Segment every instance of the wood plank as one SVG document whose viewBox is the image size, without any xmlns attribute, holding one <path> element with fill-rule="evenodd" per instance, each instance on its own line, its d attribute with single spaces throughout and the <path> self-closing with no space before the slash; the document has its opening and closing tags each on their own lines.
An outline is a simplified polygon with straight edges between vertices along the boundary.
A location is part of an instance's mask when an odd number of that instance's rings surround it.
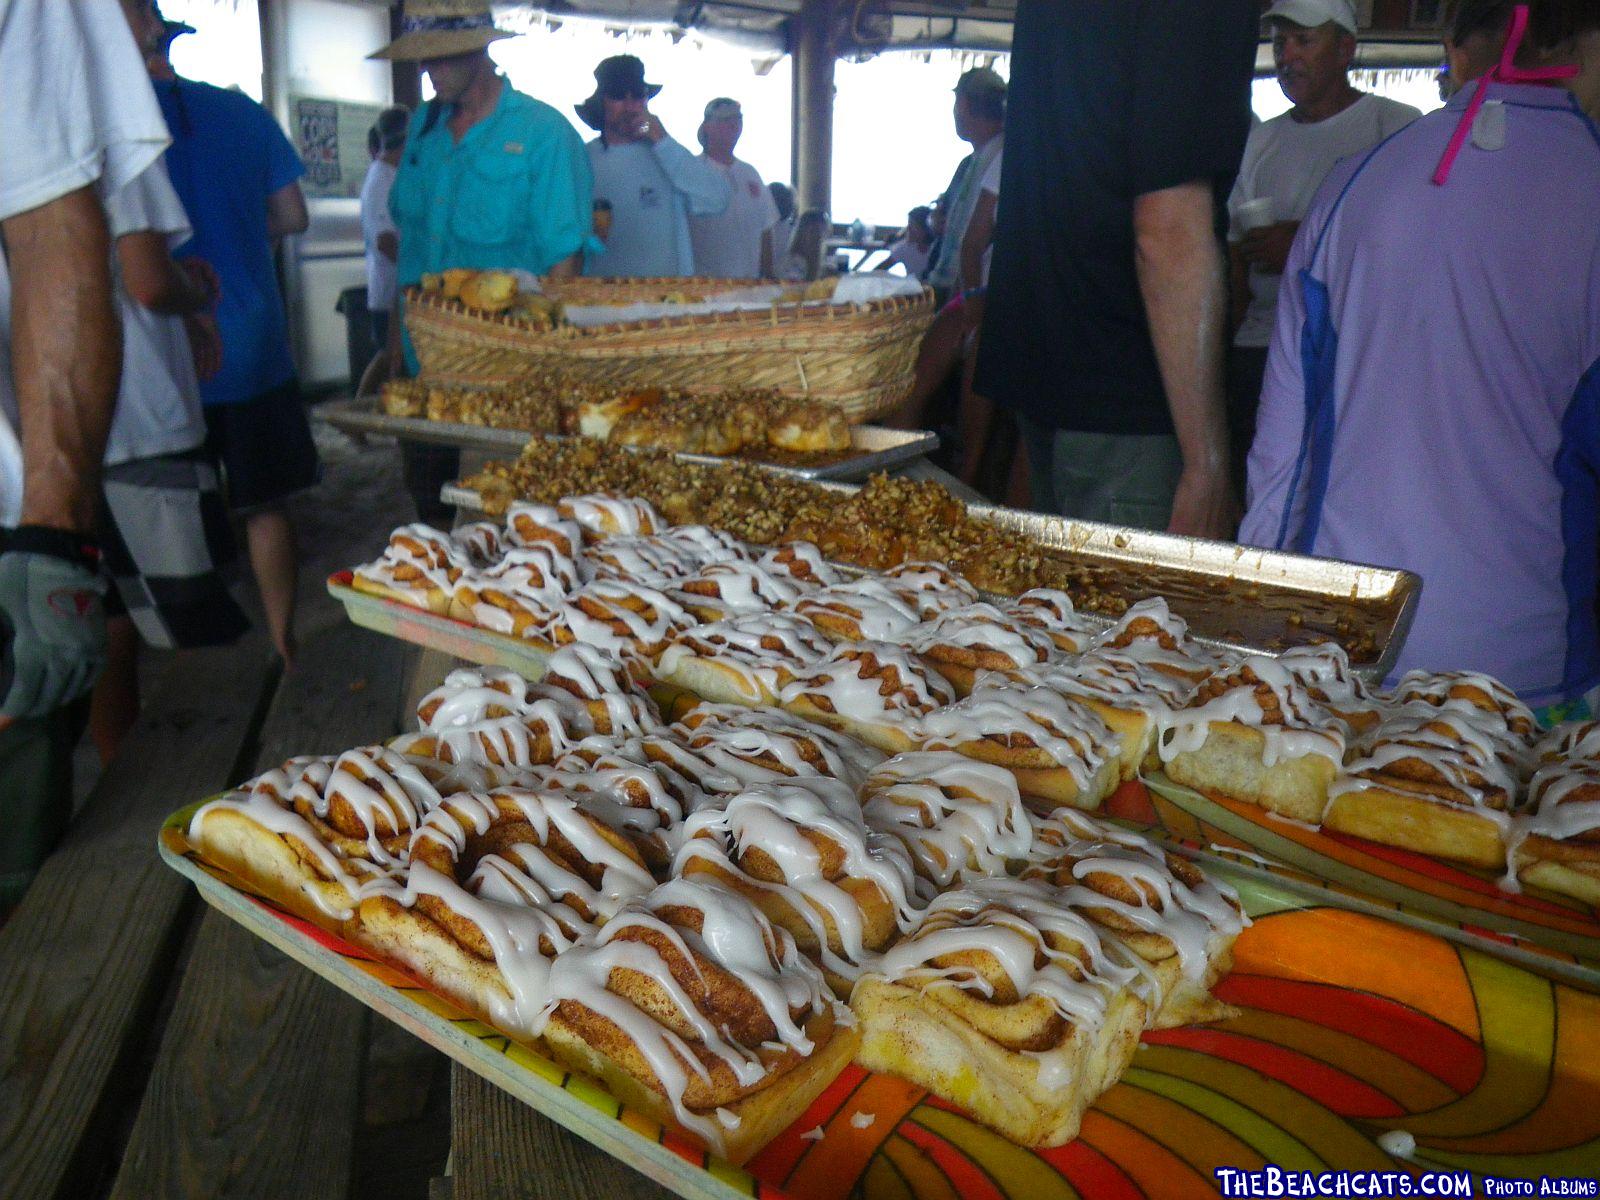
<svg viewBox="0 0 1600 1200">
<path fill-rule="evenodd" d="M 185 928 L 192 890 L 157 858 L 154 842 L 162 819 L 183 802 L 222 788 L 236 775 L 241 748 L 259 721 L 260 705 L 271 676 L 265 638 L 251 635 L 233 647 L 194 651 L 178 659 L 130 735 L 129 748 L 109 766 L 63 844 L 46 863 L 15 914 L 0 932 L 0 1179 L 13 1199 L 85 1195 L 113 1152 L 117 1111 L 141 1083 L 134 1070 Z"/>
<path fill-rule="evenodd" d="M 210 912 L 202 925 L 112 1194 L 113 1198 L 244 1197 L 341 1200 L 348 1194 L 370 1014 L 364 1007 L 217 912 Z M 341 625 L 321 631 L 303 646 L 298 669 L 284 679 L 263 727 L 256 767 L 263 770 L 294 754 L 330 752 L 382 740 L 393 734 L 393 698 L 401 683 L 402 647 L 393 640 Z"/>
<path fill-rule="evenodd" d="M 463 1066 L 452 1065 L 452 1168 L 453 1200 L 591 1200 L 659 1200 L 674 1194 L 567 1130 Z"/>
</svg>

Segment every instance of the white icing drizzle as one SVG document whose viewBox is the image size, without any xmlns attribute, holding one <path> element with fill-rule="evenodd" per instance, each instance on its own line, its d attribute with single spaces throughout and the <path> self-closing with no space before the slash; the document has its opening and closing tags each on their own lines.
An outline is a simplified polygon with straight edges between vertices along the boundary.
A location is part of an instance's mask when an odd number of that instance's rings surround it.
<svg viewBox="0 0 1600 1200">
<path fill-rule="evenodd" d="M 979 602 L 948 610 L 912 629 L 905 637 L 904 644 L 913 651 L 937 662 L 948 660 L 959 661 L 960 656 L 949 651 L 979 652 L 986 661 L 980 665 L 997 670 L 1032 666 L 1046 662 L 1057 655 L 1055 645 L 1047 635 L 1003 613 L 991 603 Z"/>
<path fill-rule="evenodd" d="M 980 599 L 975 587 L 945 564 L 925 561 L 907 561 L 885 571 L 882 578 L 896 591 L 910 598 L 923 618 L 930 618 L 941 612 L 975 603 Z"/>
<path fill-rule="evenodd" d="M 600 495 L 563 497 L 558 503 L 558 513 L 575 522 L 588 533 L 597 536 L 650 534 L 664 528 L 666 523 L 648 502 L 637 498 Z"/>
<path fill-rule="evenodd" d="M 735 674 L 742 695 L 753 702 L 774 694 L 792 677 L 792 670 L 820 662 L 832 652 L 832 644 L 808 621 L 786 613 L 750 613 L 699 626 L 680 633 L 659 658 L 659 674 L 668 676 L 690 659 L 706 659 Z"/>
<path fill-rule="evenodd" d="M 1217 660 L 1189 637 L 1187 622 L 1171 611 L 1164 597 L 1151 597 L 1131 605 L 1116 624 L 1099 635 L 1092 644 L 1092 648 L 1127 652 L 1148 668 L 1197 682 L 1218 666 Z"/>
<path fill-rule="evenodd" d="M 511 545 L 528 546 L 539 544 L 547 544 L 574 560 L 581 560 L 584 541 L 582 528 L 577 522 L 564 517 L 555 506 L 522 502 L 510 504 L 506 514 L 505 538 Z"/>
<path fill-rule="evenodd" d="M 608 538 L 591 549 L 588 556 L 593 568 L 594 577 L 658 586 L 693 575 L 704 563 L 695 546 L 666 535 L 651 535 L 627 535 Z"/>
<path fill-rule="evenodd" d="M 1078 702 L 1043 687 L 1028 688 L 1009 683 L 984 681 L 967 699 L 924 716 L 919 727 L 926 748 L 960 750 L 985 739 L 1015 750 L 1024 750 L 1031 745 L 1068 772 L 1079 789 L 1086 788 L 1104 764 L 1118 756 L 1120 740 L 1093 711 Z"/>
<path fill-rule="evenodd" d="M 481 568 L 496 562 L 503 554 L 505 546 L 503 529 L 499 525 L 486 521 L 468 523 L 452 531 L 450 536 L 453 543 L 473 567 Z"/>
<path fill-rule="evenodd" d="M 913 872 L 908 855 L 898 840 L 870 831 L 851 788 L 831 779 L 810 779 L 756 786 L 728 798 L 723 808 L 704 810 L 686 821 L 687 837 L 672 864 L 673 875 L 692 874 L 695 863 L 708 863 L 736 875 L 740 887 L 776 896 L 808 926 L 819 945 L 819 956 L 826 969 L 850 981 L 856 978 L 872 954 L 864 941 L 864 917 L 859 902 L 836 881 L 869 880 L 892 911 L 901 931 L 914 923 Z M 782 880 L 759 879 L 744 868 L 743 858 L 757 849 L 774 863 Z M 821 853 L 813 838 L 819 837 L 838 847 L 844 856 L 838 874 L 826 875 Z"/>
<path fill-rule="evenodd" d="M 864 577 L 825 588 L 799 599 L 794 606 L 795 613 L 825 629 L 838 629 L 842 635 L 863 640 L 893 640 L 903 636 L 921 621 L 922 615 L 915 601 L 908 593 L 897 590 L 885 580 L 875 577 Z"/>
<path fill-rule="evenodd" d="M 624 660 L 633 656 L 653 657 L 661 651 L 674 635 L 697 624 L 695 619 L 663 592 L 641 585 L 602 580 L 587 585 L 571 596 L 561 609 L 557 621 L 570 632 L 574 641 L 587 643 Z"/>
<path fill-rule="evenodd" d="M 492 710 L 503 710 L 503 715 L 520 713 L 533 697 L 530 685 L 520 674 L 505 668 L 485 666 L 472 668 L 459 668 L 450 672 L 441 685 L 424 696 L 417 709 L 419 729 L 424 732 L 435 733 L 447 728 L 473 725 L 490 718 Z"/>
<path fill-rule="evenodd" d="M 816 775 L 839 780 L 854 789 L 884 757 L 881 753 L 836 732 L 801 720 L 779 709 L 702 704 L 689 713 L 672 731 L 691 749 L 715 766 L 723 757 L 745 761 L 772 760 L 782 774 L 768 777 L 776 782 L 787 776 Z"/>
<path fill-rule="evenodd" d="M 934 887 L 918 889 L 926 896 L 974 876 L 1005 874 L 1008 860 L 1025 858 L 1032 846 L 1033 828 L 1011 771 L 948 751 L 925 751 L 900 754 L 876 766 L 862 787 L 864 820 L 871 829 L 897 837 L 905 846 L 921 879 Z"/>
<path fill-rule="evenodd" d="M 1019 998 L 1042 996 L 1063 1020 L 1092 1029 L 1103 1024 L 1110 998 L 1128 988 L 1154 1008 L 1159 1003 L 1158 984 L 1149 967 L 1120 940 L 1066 905 L 1058 890 L 1041 881 L 991 876 L 939 895 L 926 909 L 920 925 L 908 937 L 885 951 L 870 974 L 916 988 L 946 982 L 989 1000 L 996 994 L 993 986 L 969 960 L 981 955 L 996 967 Z M 955 965 L 940 965 L 940 959 L 964 959 Z"/>
<path fill-rule="evenodd" d="M 1122 711 L 1139 712 L 1159 721 L 1186 703 L 1195 688 L 1187 679 L 1156 669 L 1138 655 L 1128 651 L 1100 649 L 1069 660 L 1013 674 L 1017 681 L 1043 687 L 1069 698 L 1095 700 Z"/>
<path fill-rule="evenodd" d="M 1023 592 L 1001 610 L 1015 620 L 1045 632 L 1059 649 L 1071 652 L 1084 651 L 1099 631 L 1099 626 L 1078 614 L 1068 593 L 1059 589 L 1039 588 Z"/>
<path fill-rule="evenodd" d="M 587 707 L 594 724 L 610 736 L 621 738 L 653 732 L 662 726 L 660 714 L 653 701 L 635 682 L 619 658 L 591 645 L 576 641 L 550 655 L 538 692 L 556 699 L 575 697 Z"/>
<path fill-rule="evenodd" d="M 1067 866 L 1074 883 L 1063 888 L 1060 900 L 1093 916 L 1096 910 L 1108 911 L 1140 931 L 1161 936 L 1173 946 L 1184 976 L 1197 981 L 1205 975 L 1215 939 L 1236 937 L 1247 923 L 1233 891 L 1195 871 L 1200 883 L 1191 886 L 1175 873 L 1167 855 L 1142 835 L 1097 821 L 1069 807 L 1037 822 L 1033 859 L 1036 869 L 1057 874 Z M 1113 875 L 1136 895 L 1135 901 L 1113 896 L 1095 886 L 1094 879 Z"/>
<path fill-rule="evenodd" d="M 866 641 L 841 644 L 827 660 L 795 671 L 795 678 L 780 691 L 780 702 L 786 706 L 803 697 L 814 702 L 818 697 L 827 701 L 833 712 L 846 719 L 871 723 L 890 718 L 919 718 L 955 700 L 947 682 L 912 659 L 904 649 L 888 643 Z"/>
<path fill-rule="evenodd" d="M 417 592 L 424 593 L 413 602 L 419 607 L 427 607 L 426 593 L 431 589 L 447 597 L 451 594 L 457 581 L 470 564 L 466 554 L 452 543 L 447 534 L 422 524 L 409 524 L 394 530 L 382 555 L 375 561 L 355 568 L 355 575 L 405 594 Z"/>
<path fill-rule="evenodd" d="M 410 753 L 428 753 L 447 762 L 525 768 L 544 764 L 594 732 L 590 715 L 569 696 L 543 695 L 524 702 L 512 715 L 441 727 L 396 739 L 394 747 Z M 469 708 L 460 715 L 469 715 Z"/>
<path fill-rule="evenodd" d="M 1534 754 L 1535 762 L 1548 762 L 1560 759 L 1600 759 L 1600 721 L 1589 720 L 1578 722 L 1568 722 L 1557 726 L 1547 732 L 1537 745 Z"/>
<path fill-rule="evenodd" d="M 1519 737 L 1531 743 L 1538 735 L 1539 726 L 1531 710 L 1505 685 L 1492 677 L 1476 672 L 1462 671 L 1433 673 L 1417 670 L 1402 676 L 1394 690 L 1394 702 L 1403 705 L 1418 699 L 1437 706 L 1459 704 L 1472 706 L 1499 716 Z M 1479 703 L 1475 696 L 1481 696 L 1484 703 Z"/>
<path fill-rule="evenodd" d="M 735 613 L 762 613 L 794 603 L 809 590 L 805 585 L 761 563 L 742 560 L 714 562 L 682 586 L 691 594 L 713 597 Z"/>
<path fill-rule="evenodd" d="M 806 585 L 823 588 L 830 587 L 842 581 L 841 572 L 824 558 L 819 548 L 810 542 L 796 541 L 776 547 L 761 555 L 757 562 L 762 568 L 775 574 L 786 576 Z"/>
<path fill-rule="evenodd" d="M 711 882 L 676 879 L 624 907 L 592 940 L 561 953 L 549 973 L 547 1015 L 563 1002 L 574 1002 L 614 1025 L 632 1041 L 661 1086 L 679 1121 L 717 1150 L 725 1148 L 723 1120 L 689 1108 L 684 1099 L 691 1071 L 707 1081 L 710 1074 L 687 1040 L 608 986 L 615 971 L 629 972 L 648 979 L 676 1023 L 690 1031 L 701 1052 L 727 1068 L 741 1088 L 758 1085 L 771 1070 L 762 1057 L 764 1047 L 739 1044 L 718 1014 L 705 1012 L 673 976 L 668 962 L 654 945 L 624 936 L 635 929 L 661 937 L 687 960 L 714 963 L 725 970 L 774 1030 L 784 1050 L 808 1057 L 816 1048 L 803 1028 L 808 1018 L 836 1006 L 825 994 L 821 973 L 800 955 L 788 934 L 774 927 L 745 897 Z M 685 909 L 702 914 L 701 930 L 671 923 L 662 914 Z"/>
<path fill-rule="evenodd" d="M 1263 735 L 1262 762 L 1267 768 L 1308 755 L 1320 755 L 1341 764 L 1346 749 L 1344 724 L 1312 698 L 1304 684 L 1276 658 L 1260 655 L 1247 656 L 1230 672 L 1212 676 L 1185 708 L 1172 712 L 1166 719 L 1167 732 L 1157 742 L 1162 762 L 1170 762 L 1181 753 L 1197 751 L 1206 741 L 1212 724 L 1233 722 L 1255 728 Z M 1269 692 L 1276 704 L 1275 720 L 1269 721 L 1257 689 Z"/>
</svg>

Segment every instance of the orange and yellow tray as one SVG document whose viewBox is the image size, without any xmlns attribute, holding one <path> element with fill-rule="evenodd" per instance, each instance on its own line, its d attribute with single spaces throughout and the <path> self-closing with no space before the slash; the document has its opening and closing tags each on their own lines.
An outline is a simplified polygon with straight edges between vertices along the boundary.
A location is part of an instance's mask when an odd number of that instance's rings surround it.
<svg viewBox="0 0 1600 1200">
<path fill-rule="evenodd" d="M 162 858 L 194 882 L 206 901 L 373 1008 L 595 1144 L 688 1198 L 790 1196 L 812 1200 L 1009 1200 L 1215 1196 L 1217 1168 L 1374 1171 L 1454 1170 L 1498 1177 L 1600 1176 L 1600 994 L 1537 974 L 1473 948 L 1375 916 L 1319 904 L 1267 877 L 1215 867 L 1234 883 L 1254 921 L 1237 942 L 1234 969 L 1217 990 L 1240 1014 L 1220 1024 L 1148 1033 L 1126 1075 L 1087 1113 L 1080 1138 L 1059 1150 L 1035 1151 L 1014 1146 L 951 1106 L 896 1078 L 849 1068 L 794 1124 L 743 1169 L 729 1166 L 614 1101 L 592 1083 L 465 1016 L 404 975 L 352 946 L 249 895 L 235 880 L 198 860 L 183 837 L 195 805 L 170 817 L 161 834 Z M 1403 1160 L 1383 1150 L 1378 1139 L 1397 1129 L 1415 1137 L 1415 1152 Z"/>
<path fill-rule="evenodd" d="M 1412 924 L 1479 947 L 1538 971 L 1551 971 L 1593 985 L 1600 985 L 1600 912 L 1578 900 L 1533 887 L 1514 893 L 1497 886 L 1500 873 L 1466 867 L 1355 837 L 1276 818 L 1254 805 L 1181 787 L 1157 773 L 1139 786 L 1125 786 L 1107 803 L 1107 814 L 1136 826 L 1211 863 L 1224 862 L 1246 875 L 1269 876 L 1311 902 L 1338 905 Z"/>
</svg>

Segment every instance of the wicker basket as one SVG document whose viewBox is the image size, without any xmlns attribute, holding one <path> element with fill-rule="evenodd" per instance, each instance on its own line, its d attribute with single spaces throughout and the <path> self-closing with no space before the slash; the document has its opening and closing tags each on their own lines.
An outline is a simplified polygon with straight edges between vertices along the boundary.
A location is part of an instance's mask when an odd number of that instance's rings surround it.
<svg viewBox="0 0 1600 1200">
<path fill-rule="evenodd" d="M 519 322 L 467 310 L 459 303 L 409 290 L 405 318 L 425 378 L 449 383 L 502 384 L 542 368 L 566 368 L 597 384 L 624 388 L 650 386 L 702 391 L 741 387 L 774 388 L 788 395 L 834 403 L 856 424 L 893 410 L 910 393 L 919 342 L 932 316 L 932 292 L 925 290 L 917 297 L 895 297 L 859 304 L 783 304 L 763 310 L 681 316 L 590 327 L 535 330 Z M 693 299 L 750 282 L 695 279 L 622 280 L 582 279 L 550 283 L 548 293 L 573 304 L 628 303 L 678 296 Z"/>
</svg>

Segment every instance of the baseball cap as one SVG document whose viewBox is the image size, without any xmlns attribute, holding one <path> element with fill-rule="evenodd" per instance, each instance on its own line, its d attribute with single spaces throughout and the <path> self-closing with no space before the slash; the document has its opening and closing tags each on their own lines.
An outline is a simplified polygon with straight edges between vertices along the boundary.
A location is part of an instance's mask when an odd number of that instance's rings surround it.
<svg viewBox="0 0 1600 1200">
<path fill-rule="evenodd" d="M 705 107 L 703 117 L 704 121 L 729 120 L 742 117 L 742 110 L 738 101 L 725 97 L 721 97 L 711 100 Z"/>
<path fill-rule="evenodd" d="M 1264 15 L 1263 21 L 1279 19 L 1307 28 L 1313 28 L 1332 22 L 1354 36 L 1358 33 L 1358 24 L 1353 0 L 1276 0 Z"/>
</svg>

